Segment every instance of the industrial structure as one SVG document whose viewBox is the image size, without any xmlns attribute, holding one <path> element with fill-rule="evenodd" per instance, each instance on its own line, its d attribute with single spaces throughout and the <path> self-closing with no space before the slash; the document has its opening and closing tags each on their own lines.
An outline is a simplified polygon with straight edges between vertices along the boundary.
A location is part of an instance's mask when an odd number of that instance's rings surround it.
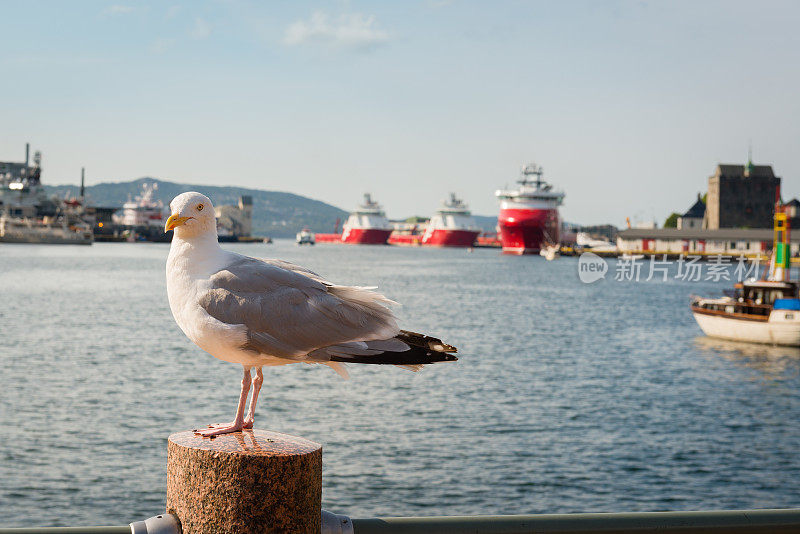
<svg viewBox="0 0 800 534">
<path fill-rule="evenodd" d="M 235 240 L 241 237 L 251 237 L 252 230 L 253 198 L 249 195 L 239 196 L 238 205 L 224 205 L 215 208 L 215 214 L 217 219 L 218 233 L 221 238 L 230 238 Z"/>
<path fill-rule="evenodd" d="M 54 196 L 47 195 L 41 181 L 41 152 L 35 151 L 33 158 L 33 165 L 30 164 L 30 145 L 26 144 L 24 162 L 0 162 L 0 242 L 13 243 L 86 244 L 91 244 L 93 240 L 91 225 L 85 220 L 86 214 L 81 202 L 62 200 Z"/>
</svg>

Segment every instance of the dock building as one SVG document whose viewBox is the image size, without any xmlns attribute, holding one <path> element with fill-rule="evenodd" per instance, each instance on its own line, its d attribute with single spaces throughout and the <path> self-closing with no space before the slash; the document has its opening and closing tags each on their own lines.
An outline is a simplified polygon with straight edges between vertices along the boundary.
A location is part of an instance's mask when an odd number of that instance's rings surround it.
<svg viewBox="0 0 800 534">
<path fill-rule="evenodd" d="M 751 229 L 735 228 L 714 230 L 699 228 L 690 229 L 662 228 L 660 229 L 627 229 L 620 232 L 617 237 L 617 246 L 620 253 L 633 253 L 681 255 L 715 255 L 719 254 L 737 256 L 741 255 L 750 256 L 764 255 L 772 249 L 773 229 Z M 800 230 L 791 234 L 791 252 L 794 257 L 800 250 Z"/>
</svg>

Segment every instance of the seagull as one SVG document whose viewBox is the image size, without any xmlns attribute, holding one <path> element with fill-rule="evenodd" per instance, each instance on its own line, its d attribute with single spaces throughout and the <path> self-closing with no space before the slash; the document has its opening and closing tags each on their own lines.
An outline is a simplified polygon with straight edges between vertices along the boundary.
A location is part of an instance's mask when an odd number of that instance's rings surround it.
<svg viewBox="0 0 800 534">
<path fill-rule="evenodd" d="M 456 348 L 432 337 L 399 329 L 396 318 L 388 306 L 395 303 L 370 287 L 336 285 L 308 269 L 277 259 L 257 259 L 221 249 L 218 242 L 214 207 L 208 197 L 195 191 L 176 196 L 170 204 L 171 214 L 165 223 L 165 231 L 174 230 L 166 270 L 168 300 L 174 319 L 186 336 L 200 348 L 218 359 L 244 366 L 240 397 L 233 422 L 209 425 L 196 433 L 207 438 L 253 428 L 257 400 L 263 381 L 262 367 L 301 363 L 327 365 L 347 379 L 346 363 L 393 365 L 416 371 L 425 364 L 456 360 Z M 252 395 L 246 416 L 245 408 L 250 388 Z"/>
</svg>

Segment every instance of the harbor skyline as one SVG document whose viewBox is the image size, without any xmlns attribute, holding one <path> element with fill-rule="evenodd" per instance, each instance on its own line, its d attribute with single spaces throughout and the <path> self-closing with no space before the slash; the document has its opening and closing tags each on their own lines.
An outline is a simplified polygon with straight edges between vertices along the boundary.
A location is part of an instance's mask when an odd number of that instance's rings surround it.
<svg viewBox="0 0 800 534">
<path fill-rule="evenodd" d="M 431 214 L 450 190 L 458 192 L 478 215 L 498 213 L 494 190 L 515 183 L 521 165 L 535 160 L 567 195 L 562 211 L 564 220 L 622 225 L 626 217 L 662 221 L 670 212 L 689 204 L 718 163 L 744 163 L 751 142 L 754 162 L 771 164 L 784 181 L 785 199 L 800 195 L 796 179 L 800 166 L 792 152 L 800 130 L 796 123 L 799 43 L 794 32 L 800 9 L 791 3 L 769 2 L 756 8 L 744 3 L 712 2 L 659 5 L 639 3 L 545 5 L 501 3 L 492 8 L 465 2 L 421 2 L 409 5 L 325 2 L 266 7 L 242 2 L 179 4 L 89 2 L 76 5 L 4 2 L 1 11 L 13 21 L 0 61 L 12 81 L 2 86 L 4 127 L 0 135 L 0 160 L 21 161 L 20 147 L 26 140 L 43 153 L 47 184 L 77 183 L 81 167 L 87 167 L 87 185 L 152 176 L 177 182 L 238 186 L 297 193 L 349 210 L 364 191 L 372 191 L 391 214 Z"/>
</svg>

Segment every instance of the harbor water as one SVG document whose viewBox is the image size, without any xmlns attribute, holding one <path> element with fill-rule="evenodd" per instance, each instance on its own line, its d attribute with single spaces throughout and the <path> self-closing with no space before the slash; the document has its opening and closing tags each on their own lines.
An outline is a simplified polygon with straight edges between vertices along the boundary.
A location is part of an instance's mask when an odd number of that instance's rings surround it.
<svg viewBox="0 0 800 534">
<path fill-rule="evenodd" d="M 266 369 L 256 427 L 298 435 L 324 444 L 323 508 L 350 516 L 641 511 L 800 507 L 800 350 L 723 342 L 703 338 L 688 309 L 689 294 L 719 294 L 731 281 L 685 280 L 615 281 L 613 260 L 607 278 L 588 285 L 578 280 L 578 259 L 503 256 L 495 249 L 474 250 L 324 245 L 303 248 L 279 239 L 272 245 L 225 245 L 248 255 L 282 258 L 308 267 L 338 283 L 376 286 L 403 306 L 396 308 L 404 328 L 429 333 L 459 347 L 460 362 L 430 366 L 418 373 L 384 366 L 350 366 L 351 379 L 346 381 L 324 366 L 293 365 Z M 95 244 L 89 247 L 0 244 L 0 421 L 3 431 L 0 468 L 0 526 L 122 524 L 164 511 L 167 435 L 232 418 L 238 397 L 241 367 L 216 360 L 193 345 L 176 326 L 167 305 L 164 268 L 168 244 Z"/>
</svg>

